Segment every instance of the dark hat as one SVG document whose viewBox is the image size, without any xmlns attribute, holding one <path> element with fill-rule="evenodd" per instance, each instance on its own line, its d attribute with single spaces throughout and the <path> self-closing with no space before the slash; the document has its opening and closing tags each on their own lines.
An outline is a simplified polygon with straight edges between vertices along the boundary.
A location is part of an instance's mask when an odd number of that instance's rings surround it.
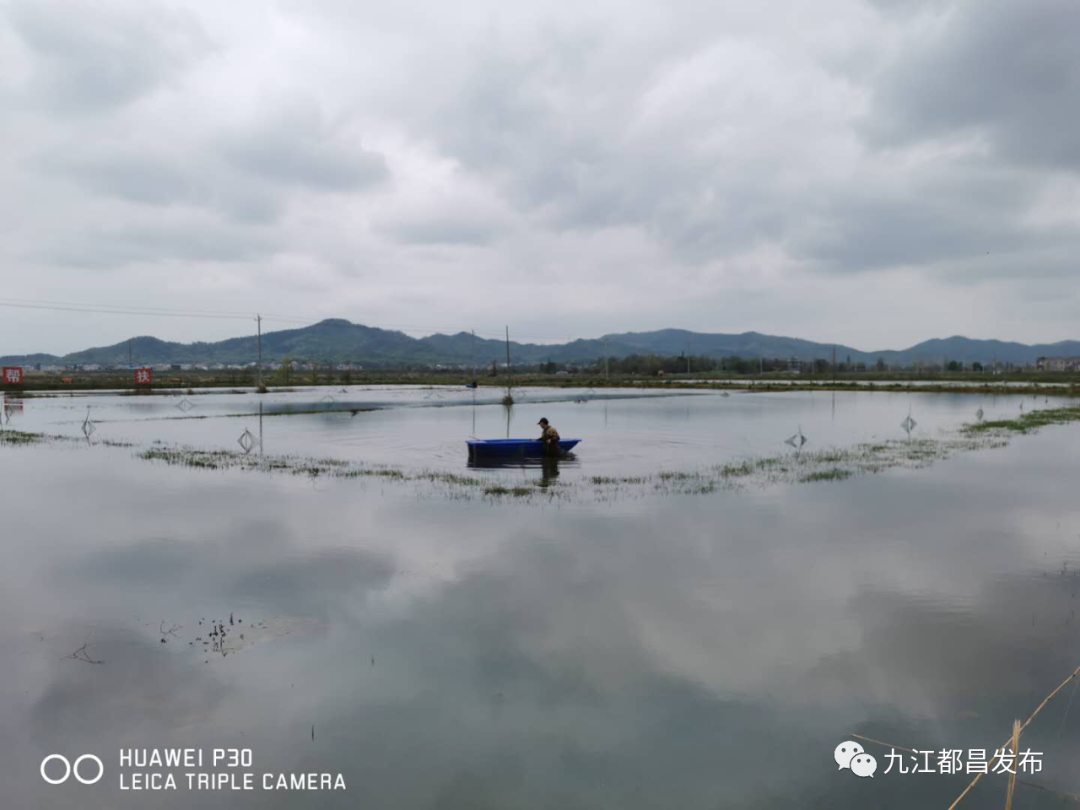
<svg viewBox="0 0 1080 810">
<path fill-rule="evenodd" d="M 548 422 L 547 418 L 541 418 L 538 422 L 537 424 L 548 424 Z"/>
</svg>

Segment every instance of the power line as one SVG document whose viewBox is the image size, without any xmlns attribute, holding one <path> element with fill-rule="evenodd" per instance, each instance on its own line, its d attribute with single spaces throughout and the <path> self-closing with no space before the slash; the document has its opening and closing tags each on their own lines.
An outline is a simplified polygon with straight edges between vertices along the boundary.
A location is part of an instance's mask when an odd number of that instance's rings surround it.
<svg viewBox="0 0 1080 810">
<path fill-rule="evenodd" d="M 84 302 L 77 302 L 33 299 L 2 296 L 0 302 L 11 302 L 19 304 L 30 304 L 56 306 L 87 307 L 103 308 L 110 310 L 119 310 L 145 312 L 165 312 L 187 314 L 227 315 L 249 317 L 249 312 L 240 310 L 207 310 L 187 307 L 183 308 L 158 307 L 143 305 L 134 306 L 121 304 L 96 304 Z"/>
<path fill-rule="evenodd" d="M 77 306 L 64 306 L 37 304 L 28 304 L 0 301 L 0 306 L 11 308 L 99 314 L 147 316 L 161 317 L 203 318 L 238 320 L 251 320 L 253 316 L 245 316 L 220 314 L 155 311 L 138 311 L 118 309 L 108 309 L 103 307 Z"/>
</svg>

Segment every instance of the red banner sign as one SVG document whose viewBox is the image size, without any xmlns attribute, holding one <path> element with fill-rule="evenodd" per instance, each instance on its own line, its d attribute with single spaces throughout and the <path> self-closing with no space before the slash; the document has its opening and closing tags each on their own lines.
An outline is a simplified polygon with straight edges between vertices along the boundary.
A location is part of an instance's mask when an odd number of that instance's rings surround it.
<svg viewBox="0 0 1080 810">
<path fill-rule="evenodd" d="M 23 367 L 5 367 L 2 368 L 2 377 L 0 380 L 3 384 L 12 384 L 17 385 L 23 382 Z"/>
<path fill-rule="evenodd" d="M 135 383 L 138 385 L 148 385 L 152 384 L 153 378 L 153 369 L 149 367 L 145 368 L 140 368 L 135 370 Z"/>
</svg>

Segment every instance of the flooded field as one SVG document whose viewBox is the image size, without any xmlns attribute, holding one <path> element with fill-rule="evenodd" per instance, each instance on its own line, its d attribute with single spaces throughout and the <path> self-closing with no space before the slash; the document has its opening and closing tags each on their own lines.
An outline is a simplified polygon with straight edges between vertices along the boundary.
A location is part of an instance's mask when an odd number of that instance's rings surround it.
<svg viewBox="0 0 1080 810">
<path fill-rule="evenodd" d="M 1067 399 L 866 392 L 712 392 L 515 390 L 512 409 L 499 404 L 500 393 L 451 388 L 332 388 L 291 393 L 33 397 L 5 403 L 3 428 L 32 439 L 0 443 L 0 515 L 9 564 L 0 569 L 0 746 L 20 753 L 0 764 L 6 806 L 21 807 L 716 808 L 949 807 L 971 775 L 885 772 L 891 747 L 932 751 L 996 748 L 1080 662 L 1080 505 L 1073 485 L 1080 426 L 1031 416 L 1070 406 Z M 276 789 L 124 792 L 117 778 L 118 750 L 174 748 L 251 748 L 257 783 L 268 773 Z M 1022 746 L 1043 753 L 1041 770 L 1018 788 L 1017 807 L 1059 807 L 1080 790 L 1080 711 L 1070 684 L 1025 733 Z M 556 466 L 467 467 L 465 439 L 536 436 L 541 415 L 582 444 Z M 43 791 L 38 766 L 51 753 L 99 755 L 106 777 L 91 789 L 72 782 Z M 872 780 L 836 768 L 834 747 L 861 734 L 880 767 Z M 340 774 L 348 789 L 297 792 L 275 786 L 280 773 Z M 972 793 L 969 806 L 1003 805 L 1006 779 L 991 774 Z M 499 497 L 496 489 L 526 489 L 528 497 Z M 1013 426 L 972 431 L 986 421 Z"/>
<path fill-rule="evenodd" d="M 111 394 L 84 396 L 43 395 L 8 402 L 5 428 L 84 440 L 89 444 L 123 443 L 142 448 L 157 446 L 243 453 L 240 437 L 250 434 L 255 454 L 324 459 L 393 466 L 404 471 L 463 471 L 466 438 L 537 437 L 539 417 L 548 417 L 566 438 L 584 439 L 574 456 L 559 467 L 569 481 L 578 476 L 642 475 L 665 470 L 683 471 L 776 454 L 786 449 L 783 441 L 801 430 L 807 451 L 885 441 L 932 438 L 968 422 L 1012 417 L 1069 404 L 1070 399 L 1058 397 L 951 395 L 804 391 L 776 393 L 688 391 L 673 392 L 651 389 L 514 389 L 514 406 L 502 407 L 503 389 L 471 391 L 458 387 L 335 387 L 267 394 L 194 391 L 188 394 L 142 396 Z M 488 473 L 504 480 L 523 476 L 521 469 Z M 914 419 L 910 431 L 902 426 L 908 415 Z M 93 424 L 88 440 L 84 432 L 88 422 Z"/>
</svg>

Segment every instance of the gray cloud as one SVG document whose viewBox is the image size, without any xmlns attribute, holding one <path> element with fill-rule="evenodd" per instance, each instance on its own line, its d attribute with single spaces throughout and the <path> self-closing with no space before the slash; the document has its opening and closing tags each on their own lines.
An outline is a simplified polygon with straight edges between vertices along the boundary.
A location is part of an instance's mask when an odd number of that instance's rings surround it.
<svg viewBox="0 0 1080 810">
<path fill-rule="evenodd" d="M 87 193 L 144 206 L 185 206 L 208 209 L 241 224 L 262 224 L 274 221 L 281 213 L 285 202 L 279 190 L 237 175 L 222 164 L 212 150 L 174 149 L 170 152 L 149 148 L 131 155 L 126 148 L 110 145 L 99 149 L 57 149 L 34 158 L 33 163 L 49 175 L 69 181 Z"/>
<path fill-rule="evenodd" d="M 133 226 L 115 229 L 104 229 L 63 244 L 45 246 L 35 258 L 45 263 L 96 270 L 106 270 L 134 263 L 187 262 L 233 262 L 259 259 L 270 255 L 282 242 L 263 229 L 236 230 L 211 223 L 194 221 L 171 223 L 167 225 Z"/>
<path fill-rule="evenodd" d="M 498 231 L 491 224 L 471 219 L 447 216 L 404 223 L 392 228 L 393 235 L 402 242 L 410 244 L 427 245 L 471 245 L 478 246 L 488 244 Z"/>
<path fill-rule="evenodd" d="M 353 191 L 375 185 L 387 179 L 389 172 L 385 158 L 380 154 L 367 150 L 343 127 L 334 127 L 325 122 L 317 105 L 312 102 L 282 106 L 245 134 L 231 139 L 223 145 L 223 156 L 237 168 L 272 182 L 336 191 Z"/>
<path fill-rule="evenodd" d="M 201 196 L 194 177 L 180 161 L 163 156 L 153 156 L 145 154 L 126 155 L 119 149 L 112 155 L 75 156 L 64 152 L 41 157 L 39 163 L 44 171 L 69 178 L 89 192 L 138 203 L 161 205 L 193 200 Z"/>
<path fill-rule="evenodd" d="M 36 58 L 20 97 L 26 103 L 62 112 L 93 113 L 127 104 L 165 84 L 198 57 L 209 51 L 211 44 L 196 16 L 189 11 L 144 3 L 41 0 L 15 0 L 7 5 L 5 17 L 15 34 Z"/>
<path fill-rule="evenodd" d="M 1020 253 L 1028 249 L 1035 235 L 1019 218 L 1035 190 L 1027 177 L 1015 175 L 995 177 L 990 169 L 945 178 L 929 178 L 915 187 L 852 189 L 827 198 L 808 208 L 815 222 L 795 243 L 801 254 L 820 262 L 825 269 L 843 272 L 865 272 L 899 266 L 934 266 L 948 261 Z"/>
<path fill-rule="evenodd" d="M 1010 160 L 1073 170 L 1080 168 L 1080 124 L 1075 114 L 1076 100 L 1080 95 L 1080 62 L 1077 58 L 1076 33 L 1080 28 L 1080 6 L 1069 0 L 1038 0 L 1034 2 L 991 4 L 967 1 L 955 3 L 935 24 L 929 36 L 913 37 L 881 78 L 865 129 L 878 143 L 893 144 L 967 135 L 985 136 L 996 153 Z"/>
</svg>

